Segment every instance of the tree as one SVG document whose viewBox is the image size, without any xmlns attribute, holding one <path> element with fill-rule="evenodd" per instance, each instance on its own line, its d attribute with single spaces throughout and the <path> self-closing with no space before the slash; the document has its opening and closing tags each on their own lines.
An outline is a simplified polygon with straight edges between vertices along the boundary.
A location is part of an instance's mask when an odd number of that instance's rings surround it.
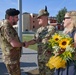
<svg viewBox="0 0 76 75">
<path fill-rule="evenodd" d="M 64 18 L 64 16 L 67 11 L 67 9 L 65 7 L 59 11 L 56 17 L 57 17 L 57 21 L 58 23 L 62 23 L 62 22 Z"/>
</svg>

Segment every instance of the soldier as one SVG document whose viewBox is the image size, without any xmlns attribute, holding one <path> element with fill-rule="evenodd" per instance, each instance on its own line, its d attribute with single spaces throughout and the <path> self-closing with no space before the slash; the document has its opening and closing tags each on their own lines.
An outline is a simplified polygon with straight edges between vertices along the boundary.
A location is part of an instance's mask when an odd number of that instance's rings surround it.
<svg viewBox="0 0 76 75">
<path fill-rule="evenodd" d="M 27 45 L 32 45 L 36 43 L 38 44 L 38 59 L 39 71 L 39 75 L 53 75 L 53 70 L 50 70 L 50 69 L 46 67 L 46 64 L 49 59 L 51 55 L 51 51 L 50 50 L 46 50 L 46 47 L 43 45 L 48 42 L 46 41 L 51 37 L 52 33 L 53 35 L 55 31 L 55 27 L 52 25 L 53 26 L 49 25 L 48 24 L 48 18 L 49 14 L 47 10 L 47 7 L 45 7 L 45 9 L 40 10 L 38 15 L 37 18 L 39 22 L 38 22 L 40 26 L 40 27 L 37 31 L 35 35 L 34 39 L 27 42 L 29 44 Z"/>
<path fill-rule="evenodd" d="M 18 20 L 18 15 L 20 12 L 20 11 L 13 8 L 9 8 L 11 9 L 7 9 L 6 12 L 6 19 L 2 21 L 1 25 L 0 26 L 0 36 L 1 46 L 3 58 L 3 60 L 5 64 L 8 71 L 9 75 L 21 75 L 20 66 L 20 62 L 21 52 L 22 46 L 25 46 L 25 43 L 21 43 L 19 39 L 18 35 L 16 31 L 13 27 L 13 25 L 16 25 Z"/>
</svg>

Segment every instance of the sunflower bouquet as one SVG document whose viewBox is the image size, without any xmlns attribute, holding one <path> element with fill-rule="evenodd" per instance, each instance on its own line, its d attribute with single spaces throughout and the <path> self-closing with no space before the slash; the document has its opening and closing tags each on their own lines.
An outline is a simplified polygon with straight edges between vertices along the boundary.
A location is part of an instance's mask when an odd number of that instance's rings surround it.
<svg viewBox="0 0 76 75">
<path fill-rule="evenodd" d="M 67 61 L 68 61 L 73 59 L 73 55 L 75 48 L 74 49 L 73 39 L 68 35 L 56 33 L 49 39 L 47 45 L 48 43 L 48 48 L 51 50 L 53 55 L 52 55 L 46 65 L 48 67 L 51 69 L 56 68 L 56 69 L 61 68 L 65 68 L 67 63 Z"/>
</svg>

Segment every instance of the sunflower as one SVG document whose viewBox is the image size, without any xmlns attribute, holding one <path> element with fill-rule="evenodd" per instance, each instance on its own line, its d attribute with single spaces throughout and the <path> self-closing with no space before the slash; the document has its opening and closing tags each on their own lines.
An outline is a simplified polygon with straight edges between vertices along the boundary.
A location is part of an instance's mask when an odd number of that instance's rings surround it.
<svg viewBox="0 0 76 75">
<path fill-rule="evenodd" d="M 56 34 L 52 37 L 56 43 L 57 42 L 61 39 L 61 36 L 57 34 Z"/>
<path fill-rule="evenodd" d="M 69 45 L 70 41 L 69 39 L 65 38 L 61 40 L 60 39 L 59 46 L 63 49 L 64 49 Z"/>
</svg>

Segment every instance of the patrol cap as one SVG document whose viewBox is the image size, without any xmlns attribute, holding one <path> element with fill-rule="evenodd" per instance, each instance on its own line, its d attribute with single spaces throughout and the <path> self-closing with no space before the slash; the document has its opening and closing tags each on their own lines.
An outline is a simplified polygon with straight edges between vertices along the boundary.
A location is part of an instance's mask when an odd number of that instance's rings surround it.
<svg viewBox="0 0 76 75">
<path fill-rule="evenodd" d="M 45 9 L 41 9 L 39 12 L 38 16 L 36 17 L 38 18 L 42 16 L 49 16 L 49 14 L 47 10 L 47 7 L 45 5 Z"/>
<path fill-rule="evenodd" d="M 6 10 L 6 15 L 13 16 L 17 15 L 21 12 L 20 11 L 15 9 L 16 8 L 11 8 Z"/>
</svg>

